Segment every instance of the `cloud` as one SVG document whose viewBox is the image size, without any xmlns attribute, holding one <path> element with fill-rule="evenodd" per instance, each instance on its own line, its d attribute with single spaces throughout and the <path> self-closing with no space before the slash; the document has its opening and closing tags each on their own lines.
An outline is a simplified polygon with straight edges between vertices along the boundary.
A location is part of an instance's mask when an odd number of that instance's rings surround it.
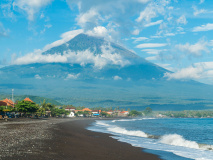
<svg viewBox="0 0 213 160">
<path fill-rule="evenodd" d="M 158 49 L 142 49 L 144 50 L 140 50 L 149 54 L 155 54 L 156 55 L 163 51 L 167 51 L 167 49 L 160 49 L 162 50 Z"/>
<path fill-rule="evenodd" d="M 200 3 L 199 4 L 205 3 L 203 2 L 206 0 L 200 0 Z"/>
<path fill-rule="evenodd" d="M 135 29 L 132 33 L 134 35 L 139 35 L 140 31 L 139 29 Z"/>
<path fill-rule="evenodd" d="M 149 57 L 144 58 L 149 61 L 153 60 L 157 60 L 159 58 L 156 56 L 153 56 Z"/>
<path fill-rule="evenodd" d="M 101 26 L 96 26 L 98 27 L 93 28 L 93 30 L 90 30 L 85 33 L 91 36 L 99 37 L 103 37 L 108 40 L 110 41 L 114 41 L 113 40 L 108 31 L 105 27 Z"/>
<path fill-rule="evenodd" d="M 168 80 L 175 79 L 197 79 L 201 78 L 201 75 L 203 71 L 203 69 L 198 67 L 199 68 L 191 66 L 187 68 L 184 68 L 174 73 L 165 73 L 164 77 L 168 78 Z"/>
<path fill-rule="evenodd" d="M 77 79 L 80 75 L 80 73 L 76 74 L 68 74 L 65 80 L 73 79 Z"/>
<path fill-rule="evenodd" d="M 10 30 L 9 29 L 5 29 L 3 24 L 0 22 L 0 38 L 3 37 L 8 37 L 9 35 Z"/>
<path fill-rule="evenodd" d="M 160 24 L 164 21 L 163 20 L 159 20 L 155 22 L 151 22 L 144 25 L 144 27 L 148 27 Z"/>
<path fill-rule="evenodd" d="M 147 40 L 149 39 L 146 37 L 133 37 L 130 39 L 134 39 L 134 43 L 137 42 Z"/>
<path fill-rule="evenodd" d="M 116 76 L 113 77 L 114 80 L 122 80 L 122 78 L 116 75 Z"/>
<path fill-rule="evenodd" d="M 211 62 L 203 62 L 195 63 L 192 65 L 188 67 L 180 69 L 173 73 L 165 73 L 164 77 L 168 78 L 168 80 L 174 79 L 183 80 L 188 80 L 193 79 L 203 81 L 203 80 L 206 81 L 208 79 L 210 83 L 213 79 L 213 61 L 209 61 Z"/>
<path fill-rule="evenodd" d="M 76 18 L 78 24 L 82 27 L 85 27 L 89 22 L 89 24 L 93 24 L 93 23 L 97 25 L 99 20 L 103 19 L 102 18 L 101 16 L 95 8 L 91 8 L 91 9 L 84 13 L 80 13 L 80 15 L 78 15 L 77 20 Z"/>
<path fill-rule="evenodd" d="M 35 74 L 35 79 L 42 79 L 38 74 L 36 76 Z"/>
<path fill-rule="evenodd" d="M 201 56 L 203 52 L 204 53 L 208 53 L 209 51 L 207 47 L 209 44 L 209 42 L 203 40 L 199 40 L 197 43 L 193 44 L 188 43 L 184 44 L 179 44 L 174 47 L 177 48 L 177 49 L 190 55 L 197 56 Z"/>
<path fill-rule="evenodd" d="M 48 44 L 43 48 L 43 52 L 48 50 L 54 47 L 56 47 L 65 43 L 69 41 L 76 36 L 81 33 L 83 33 L 83 30 L 81 29 L 77 29 L 79 30 L 74 30 L 66 32 L 61 35 L 61 39 L 54 42 L 50 44 Z"/>
<path fill-rule="evenodd" d="M 173 67 L 171 67 L 171 64 L 160 63 L 156 63 L 156 65 L 157 65 L 170 71 L 174 70 L 173 69 Z"/>
<path fill-rule="evenodd" d="M 17 58 L 11 63 L 18 65 L 36 63 L 66 63 L 79 64 L 83 66 L 87 64 L 94 64 L 94 67 L 98 69 L 102 69 L 104 67 L 108 64 L 112 64 L 121 66 L 122 67 L 131 63 L 123 57 L 118 53 L 115 53 L 113 49 L 110 45 L 103 45 L 102 47 L 101 45 L 101 50 L 102 54 L 100 54 L 94 55 L 89 49 L 84 51 L 80 51 L 74 52 L 70 50 L 64 51 L 63 53 L 59 53 L 51 54 L 44 55 L 39 51 L 32 53 L 30 53 L 22 57 Z"/>
<path fill-rule="evenodd" d="M 51 0 L 14 0 L 13 5 L 14 9 L 17 9 L 22 11 L 22 10 L 27 13 L 28 19 L 28 20 L 33 21 L 34 19 L 34 15 L 40 11 L 40 9 L 48 5 L 53 1 Z"/>
<path fill-rule="evenodd" d="M 199 9 L 201 10 L 197 9 L 197 7 L 196 6 L 192 6 L 192 7 L 194 11 L 193 13 L 195 17 L 196 16 L 200 14 L 206 13 L 210 12 L 204 9 Z"/>
<path fill-rule="evenodd" d="M 135 47 L 137 48 L 150 48 L 163 47 L 167 45 L 166 43 L 142 43 L 144 44 L 140 44 Z"/>
<path fill-rule="evenodd" d="M 196 32 L 207 31 L 213 30 L 213 23 L 207 23 L 207 24 L 195 27 L 192 29 L 192 32 Z"/>
<path fill-rule="evenodd" d="M 76 5 L 79 10 L 79 14 L 76 19 L 78 25 L 82 27 L 82 28 L 86 32 L 95 28 L 99 26 L 104 26 L 107 30 L 109 35 L 114 39 L 119 40 L 123 36 L 128 35 L 126 36 L 133 35 L 138 35 L 143 27 L 144 24 L 150 23 L 152 21 L 146 21 L 146 23 L 143 23 L 142 20 L 135 21 L 136 17 L 138 18 L 143 11 L 144 15 L 151 7 L 155 18 L 161 14 L 165 14 L 164 9 L 168 4 L 170 2 L 167 0 L 159 0 L 158 2 L 154 2 L 151 0 L 108 0 L 107 1 L 103 0 L 66 0 L 72 10 Z M 154 17 L 149 15 L 145 15 L 144 19 L 150 19 L 147 17 Z M 149 25 L 156 25 L 154 23 Z M 161 23 L 159 21 L 155 23 Z"/>
<path fill-rule="evenodd" d="M 177 19 L 177 23 L 180 24 L 185 24 L 183 25 L 187 24 L 187 21 L 185 16 L 183 15 L 181 16 Z"/>
<path fill-rule="evenodd" d="M 0 8 L 1 6 L 1 10 L 4 16 L 5 17 L 14 18 L 14 14 L 11 6 L 12 6 L 13 1 L 11 0 L 7 0 L 6 3 L 1 3 Z"/>
<path fill-rule="evenodd" d="M 165 5 L 166 7 L 169 3 L 169 1 L 165 1 L 167 0 L 163 1 L 155 2 L 155 1 L 148 4 L 146 8 L 142 11 L 141 11 L 139 16 L 136 20 L 137 22 L 141 22 L 144 21 L 148 23 L 150 23 L 151 20 L 156 17 L 160 14 L 161 15 L 165 14 Z"/>
</svg>

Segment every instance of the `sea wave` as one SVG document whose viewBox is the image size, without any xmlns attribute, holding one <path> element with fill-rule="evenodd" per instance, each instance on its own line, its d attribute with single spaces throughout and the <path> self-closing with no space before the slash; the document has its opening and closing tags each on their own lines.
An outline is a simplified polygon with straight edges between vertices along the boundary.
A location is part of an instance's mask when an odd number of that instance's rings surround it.
<svg viewBox="0 0 213 160">
<path fill-rule="evenodd" d="M 137 118 L 133 119 L 122 119 L 116 120 L 112 120 L 113 124 L 115 122 L 125 121 L 123 122 L 132 121 L 145 120 L 146 120 L 150 119 L 148 120 L 153 119 L 157 119 L 155 118 Z"/>
<path fill-rule="evenodd" d="M 157 139 L 158 142 L 169 145 L 184 147 L 195 149 L 208 150 L 209 150 L 213 151 L 213 145 L 202 144 L 196 143 L 198 142 L 188 140 L 186 139 L 182 136 L 178 134 L 169 134 L 161 136 L 153 135 L 148 134 L 140 130 L 128 130 L 124 128 L 116 126 L 117 125 L 108 124 L 103 121 L 96 121 L 96 125 L 104 127 L 106 131 L 113 133 L 121 134 L 124 135 L 140 137 L 152 139 Z M 113 120 L 116 121 L 128 121 L 143 120 L 144 118 L 140 119 L 127 119 Z"/>
<path fill-rule="evenodd" d="M 125 130 L 127 129 L 119 127 L 115 126 L 117 127 L 111 127 L 107 128 L 108 131 L 121 134 L 132 136 L 143 137 L 147 138 L 149 136 L 147 134 L 142 131 L 134 130 L 136 131 L 130 130 L 132 131 L 128 130 Z"/>
</svg>

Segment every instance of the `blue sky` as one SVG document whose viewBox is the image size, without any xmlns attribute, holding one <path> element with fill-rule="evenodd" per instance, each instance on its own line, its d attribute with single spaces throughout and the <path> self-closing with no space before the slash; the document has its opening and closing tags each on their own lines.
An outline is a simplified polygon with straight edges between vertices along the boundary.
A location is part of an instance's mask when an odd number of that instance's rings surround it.
<svg viewBox="0 0 213 160">
<path fill-rule="evenodd" d="M 194 79 L 209 84 L 213 84 L 213 35 L 213 1 L 209 0 L 128 0 L 107 0 L 35 0 L 0 0 L 0 9 L 0 67 L 15 64 L 16 60 L 23 57 L 38 53 L 63 43 L 69 40 L 77 34 L 82 32 L 96 36 L 100 36 L 106 39 L 120 44 L 133 51 L 137 54 L 153 63 L 157 64 L 165 68 L 174 72 L 165 74 L 168 79 Z"/>
</svg>

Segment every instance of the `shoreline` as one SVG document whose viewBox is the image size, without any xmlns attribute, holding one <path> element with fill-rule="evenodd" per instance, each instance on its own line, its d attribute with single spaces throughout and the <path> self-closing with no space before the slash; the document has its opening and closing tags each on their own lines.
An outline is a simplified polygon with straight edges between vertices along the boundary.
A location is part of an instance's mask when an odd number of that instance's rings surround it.
<svg viewBox="0 0 213 160">
<path fill-rule="evenodd" d="M 31 121 L 34 123 L 13 122 L 9 123 L 10 129 L 14 127 L 13 132 L 24 126 L 23 133 L 27 129 L 27 131 L 30 127 L 33 131 L 29 133 L 32 135 L 39 135 L 39 136 L 32 138 L 27 139 L 23 144 L 13 145 L 7 148 L 7 150 L 1 153 L 1 155 L 5 153 L 8 155 L 5 157 L 0 157 L 5 160 L 14 159 L 21 159 L 25 160 L 29 159 L 36 160 L 40 159 L 69 160 L 94 160 L 98 159 L 105 160 L 127 160 L 132 159 L 139 160 L 160 160 L 160 158 L 156 155 L 144 152 L 143 153 L 143 148 L 134 147 L 127 143 L 117 141 L 117 140 L 110 137 L 112 135 L 104 133 L 95 132 L 85 129 L 90 125 L 97 120 L 89 118 L 87 119 L 81 119 L 76 118 L 72 119 L 51 119 L 36 121 Z M 7 122 L 0 126 L 7 126 Z M 26 139 L 29 136 L 25 135 Z M 0 134 L 2 137 L 2 132 Z M 28 126 L 29 128 L 25 128 Z M 43 128 L 46 127 L 47 129 Z"/>
</svg>

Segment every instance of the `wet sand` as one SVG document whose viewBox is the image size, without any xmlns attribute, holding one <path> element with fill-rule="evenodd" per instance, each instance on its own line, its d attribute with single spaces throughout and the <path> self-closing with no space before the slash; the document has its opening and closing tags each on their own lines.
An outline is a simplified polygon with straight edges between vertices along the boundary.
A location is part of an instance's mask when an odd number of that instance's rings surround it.
<svg viewBox="0 0 213 160">
<path fill-rule="evenodd" d="M 111 138 L 109 134 L 99 133 L 90 131 L 85 129 L 88 125 L 95 121 L 92 119 L 71 119 L 51 119 L 47 120 L 39 120 L 28 122 L 14 122 L 4 123 L 0 123 L 0 135 L 1 139 L 0 146 L 0 159 L 5 160 L 15 159 L 18 160 L 74 160 L 144 160 L 159 160 L 160 158 L 155 155 L 143 152 L 141 148 L 133 147 L 129 144 L 121 142 Z M 3 144 L 10 143 L 10 145 L 5 147 L 2 144 L 3 137 L 8 133 L 6 132 L 11 133 L 7 137 L 3 142 Z M 4 132 L 1 130 L 4 129 Z"/>
</svg>

